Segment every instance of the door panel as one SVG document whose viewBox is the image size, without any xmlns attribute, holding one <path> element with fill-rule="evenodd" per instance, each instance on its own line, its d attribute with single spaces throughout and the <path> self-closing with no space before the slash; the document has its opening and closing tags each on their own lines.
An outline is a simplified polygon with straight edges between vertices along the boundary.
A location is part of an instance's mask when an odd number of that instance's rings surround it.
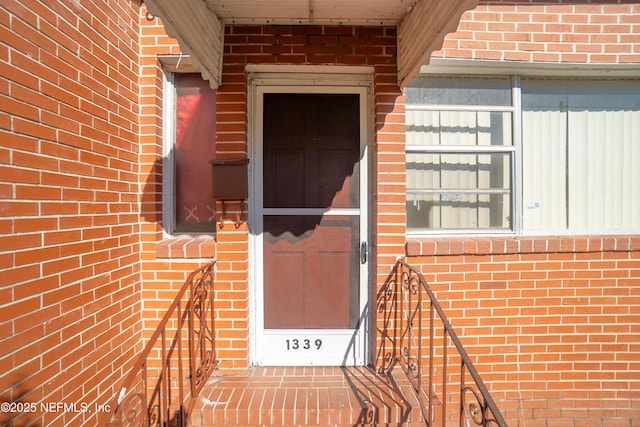
<svg viewBox="0 0 640 427">
<path fill-rule="evenodd" d="M 352 94 L 337 95 L 315 94 L 264 94 L 264 167 L 263 206 L 267 208 L 295 207 L 300 208 L 325 208 L 334 207 L 334 199 L 349 200 L 350 207 L 357 207 L 359 190 L 359 168 L 356 167 L 359 159 L 359 97 Z"/>
<path fill-rule="evenodd" d="M 304 187 L 292 184 L 300 181 L 300 171 L 305 169 L 305 153 L 301 150 L 290 150 L 278 149 L 271 153 L 269 173 L 269 176 L 265 175 L 264 183 L 269 183 L 270 189 L 270 199 L 272 207 L 290 208 L 303 206 L 305 201 Z"/>
<path fill-rule="evenodd" d="M 358 165 L 353 165 L 350 160 L 352 153 L 343 151 L 341 152 L 330 152 L 323 152 L 318 160 L 320 171 L 325 171 L 319 178 L 318 184 L 320 185 L 321 200 L 331 200 L 330 207 L 337 208 L 342 208 L 357 207 L 359 204 L 359 194 L 357 182 L 359 175 Z M 332 191 L 340 184 L 333 182 L 340 176 L 344 177 L 341 188 L 335 192 Z M 351 175 L 349 175 L 351 168 L 352 170 Z"/>
<path fill-rule="evenodd" d="M 342 329 L 355 327 L 358 316 L 358 253 L 353 251 L 354 241 L 353 236 L 357 234 L 358 222 L 351 218 L 326 217 L 312 229 L 296 235 L 296 230 L 301 233 L 300 225 L 312 222 L 309 218 L 318 218 L 311 216 L 266 216 L 264 222 L 264 326 L 268 329 L 312 329 L 335 328 Z"/>
<path fill-rule="evenodd" d="M 261 186 L 261 205 L 258 210 L 261 227 L 260 247 L 262 271 L 261 280 L 261 326 L 258 339 L 258 359 L 261 364 L 352 364 L 362 357 L 360 327 L 363 308 L 362 277 L 366 279 L 360 259 L 362 225 L 360 164 L 364 151 L 361 135 L 362 93 L 262 93 L 262 119 L 261 173 L 256 184 Z"/>
</svg>

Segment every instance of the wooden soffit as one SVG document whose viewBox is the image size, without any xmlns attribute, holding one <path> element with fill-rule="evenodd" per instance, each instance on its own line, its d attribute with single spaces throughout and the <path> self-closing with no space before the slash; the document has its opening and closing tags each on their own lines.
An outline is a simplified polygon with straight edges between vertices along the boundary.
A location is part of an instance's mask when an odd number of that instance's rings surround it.
<svg viewBox="0 0 640 427">
<path fill-rule="evenodd" d="M 441 48 L 445 37 L 448 33 L 456 31 L 461 17 L 464 12 L 477 6 L 478 0 L 418 0 L 411 12 L 400 23 L 398 27 L 398 80 L 401 87 L 409 85 L 411 79 L 419 73 L 421 66 L 428 64 L 432 53 Z"/>
<path fill-rule="evenodd" d="M 144 0 L 149 12 L 162 20 L 169 35 L 177 39 L 183 52 L 190 55 L 195 66 L 200 69 L 205 79 L 209 80 L 214 89 L 221 83 L 221 75 L 224 34 L 224 25 L 343 25 L 398 26 L 398 77 L 400 86 L 408 85 L 411 78 L 418 74 L 421 66 L 428 64 L 431 53 L 440 48 L 447 33 L 456 30 L 462 13 L 477 6 L 477 0 L 256 0 L 191 0 L 187 1 L 165 0 Z"/>
<path fill-rule="evenodd" d="M 221 19 L 208 7 L 206 2 L 202 0 L 179 1 L 175 0 L 145 0 L 145 5 L 151 14 L 161 19 L 168 35 L 177 40 L 183 53 L 189 55 L 193 66 L 199 69 L 204 79 L 208 81 L 213 89 L 217 89 L 221 82 L 222 63 L 224 46 L 224 25 Z"/>
</svg>

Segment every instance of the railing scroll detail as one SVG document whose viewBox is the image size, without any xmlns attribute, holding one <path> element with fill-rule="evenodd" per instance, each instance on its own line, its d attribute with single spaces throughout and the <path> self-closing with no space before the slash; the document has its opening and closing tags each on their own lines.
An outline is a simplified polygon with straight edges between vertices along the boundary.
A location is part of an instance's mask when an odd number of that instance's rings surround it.
<svg viewBox="0 0 640 427">
<path fill-rule="evenodd" d="M 215 260 L 191 273 L 178 293 L 128 375 L 123 382 L 119 395 L 110 406 L 113 410 L 101 424 L 109 427 L 132 426 L 155 426 L 182 427 L 186 426 L 188 417 L 202 388 L 217 365 L 215 339 L 214 306 L 214 272 Z"/>
<path fill-rule="evenodd" d="M 381 340 L 378 348 L 377 365 L 379 373 L 391 373 L 395 366 L 399 366 L 407 377 L 419 399 L 425 423 L 430 426 L 441 426 L 456 425 L 462 427 L 507 427 L 507 424 L 435 296 L 421 273 L 403 260 L 398 260 L 377 297 L 378 329 Z"/>
</svg>

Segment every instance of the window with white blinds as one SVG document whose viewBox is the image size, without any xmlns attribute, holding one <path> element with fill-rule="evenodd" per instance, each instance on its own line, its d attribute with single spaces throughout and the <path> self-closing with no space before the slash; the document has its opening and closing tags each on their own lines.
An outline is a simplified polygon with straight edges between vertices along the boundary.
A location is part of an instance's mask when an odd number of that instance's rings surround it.
<svg viewBox="0 0 640 427">
<path fill-rule="evenodd" d="M 523 151 L 523 229 L 531 231 L 555 231 L 584 232 L 630 231 L 640 229 L 640 81 L 579 80 L 575 81 L 522 79 Z"/>
<path fill-rule="evenodd" d="M 569 80 L 536 78 L 421 76 L 407 90 L 407 229 L 414 233 L 440 233 L 517 232 L 528 233 L 637 232 L 640 228 L 640 80 Z"/>
<path fill-rule="evenodd" d="M 424 230 L 470 232 L 481 230 L 507 231 L 511 229 L 512 196 L 512 178 L 515 148 L 513 142 L 513 111 L 510 78 L 486 79 L 459 79 L 448 77 L 422 77 L 415 80 L 407 92 L 406 118 L 407 122 L 407 225 L 409 230 Z"/>
</svg>

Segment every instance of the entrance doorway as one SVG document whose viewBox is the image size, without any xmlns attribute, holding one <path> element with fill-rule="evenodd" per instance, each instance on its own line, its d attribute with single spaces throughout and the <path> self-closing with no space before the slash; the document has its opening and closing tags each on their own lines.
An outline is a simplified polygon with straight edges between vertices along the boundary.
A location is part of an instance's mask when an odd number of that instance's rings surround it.
<svg viewBox="0 0 640 427">
<path fill-rule="evenodd" d="M 367 213 L 368 199 L 367 172 L 367 87 L 330 87 L 268 86 L 254 87 L 256 120 L 254 125 L 253 176 L 254 197 L 252 214 L 253 236 L 254 327 L 252 352 L 255 364 L 300 366 L 311 365 L 361 365 L 368 362 L 367 335 L 369 328 L 369 267 Z"/>
</svg>

